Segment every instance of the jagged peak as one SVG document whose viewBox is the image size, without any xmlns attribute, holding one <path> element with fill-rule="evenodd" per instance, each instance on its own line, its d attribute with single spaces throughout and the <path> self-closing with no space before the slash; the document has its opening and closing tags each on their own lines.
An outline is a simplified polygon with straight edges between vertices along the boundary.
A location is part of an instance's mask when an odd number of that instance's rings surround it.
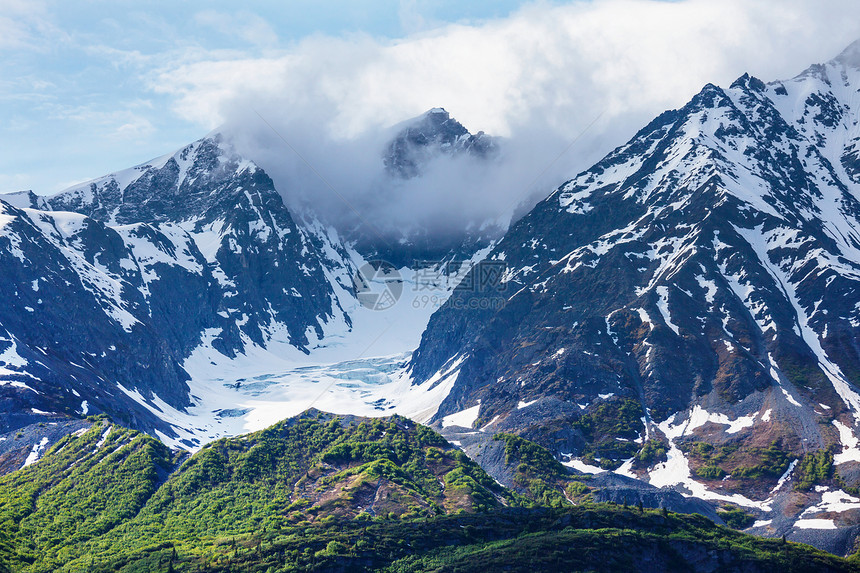
<svg viewBox="0 0 860 573">
<path fill-rule="evenodd" d="M 210 173 L 216 173 L 217 167 L 234 168 L 239 171 L 249 170 L 253 173 L 258 167 L 253 161 L 245 159 L 238 154 L 229 138 L 216 129 L 203 137 L 174 151 L 126 169 L 115 171 L 103 176 L 77 184 L 47 197 L 47 202 L 62 202 L 71 197 L 84 197 L 87 203 L 92 200 L 91 189 L 113 186 L 121 193 L 131 185 L 143 177 L 168 167 L 177 171 L 179 175 L 176 185 L 177 189 L 184 180 L 187 172 L 197 163 L 208 163 L 208 165 L 199 164 L 197 169 L 209 167 Z"/>
<path fill-rule="evenodd" d="M 761 80 L 747 73 L 745 73 L 732 83 L 730 87 L 733 88 L 747 89 L 759 92 L 763 92 L 766 88 L 766 84 Z"/>
<path fill-rule="evenodd" d="M 806 69 L 798 75 L 795 79 L 810 78 L 816 78 L 822 81 L 827 85 L 831 85 L 831 78 L 828 74 L 828 68 L 851 68 L 860 70 L 860 38 L 851 43 L 835 57 L 825 63 L 812 64 Z"/>
<path fill-rule="evenodd" d="M 485 157 L 495 149 L 495 142 L 483 132 L 473 134 L 442 107 L 435 107 L 418 116 L 393 127 L 396 133 L 388 145 L 383 158 L 387 171 L 405 179 L 416 177 L 421 172 L 421 165 L 429 155 L 440 151 L 448 153 L 463 151 Z"/>
</svg>

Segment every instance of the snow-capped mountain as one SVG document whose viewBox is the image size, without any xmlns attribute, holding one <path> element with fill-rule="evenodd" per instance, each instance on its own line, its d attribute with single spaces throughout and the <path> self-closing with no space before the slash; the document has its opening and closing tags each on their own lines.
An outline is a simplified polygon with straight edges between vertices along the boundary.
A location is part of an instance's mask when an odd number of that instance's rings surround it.
<svg viewBox="0 0 860 573">
<path fill-rule="evenodd" d="M 22 193 L 0 197 L 0 291 L 7 302 L 0 310 L 0 389 L 8 432 L 52 413 L 83 415 L 106 412 L 128 424 L 156 434 L 172 444 L 190 448 L 223 435 L 233 435 L 302 411 L 315 402 L 337 411 L 387 413 L 398 406 L 413 414 L 436 404 L 442 397 L 403 402 L 411 384 L 400 373 L 404 353 L 413 349 L 434 305 L 412 305 L 410 286 L 399 305 L 384 314 L 363 306 L 356 290 L 365 258 L 307 212 L 295 219 L 272 180 L 252 161 L 238 155 L 227 138 L 216 133 L 159 159 L 82 184 L 48 198 Z M 400 286 L 414 284 L 413 268 L 396 269 Z M 308 371 L 307 367 L 345 362 L 350 364 Z M 434 294 L 441 298 L 449 287 L 434 284 Z M 390 357 L 366 363 L 353 361 L 381 355 Z M 371 277 L 361 288 L 380 288 Z M 457 274 L 439 270 L 449 283 Z M 12 412 L 25 412 L 24 420 L 13 419 Z M 321 380 L 334 389 L 321 391 Z"/>
<path fill-rule="evenodd" d="M 390 140 L 382 152 L 383 174 L 374 195 L 375 202 L 394 205 L 392 212 L 409 211 L 409 217 L 398 216 L 393 220 L 376 220 L 370 225 L 360 220 L 339 224 L 343 237 L 367 258 L 386 260 L 398 267 L 421 265 L 425 261 L 461 261 L 470 259 L 474 253 L 487 247 L 502 237 L 507 228 L 509 217 L 502 217 L 503 221 L 477 219 L 463 220 L 458 213 L 451 213 L 444 200 L 434 201 L 429 213 L 408 206 L 416 194 L 445 197 L 436 186 L 450 186 L 459 173 L 479 173 L 497 166 L 504 140 L 490 136 L 481 131 L 473 134 L 443 108 L 435 108 L 391 128 Z M 451 219 L 457 222 L 451 225 L 439 219 Z"/>
<path fill-rule="evenodd" d="M 472 134 L 443 108 L 433 108 L 421 116 L 404 123 L 387 147 L 383 160 L 386 168 L 391 175 L 406 179 L 419 176 L 425 163 L 439 154 L 455 155 L 463 153 L 484 158 L 491 156 L 498 151 L 498 144 L 495 138 L 490 137 L 482 131 Z"/>
<path fill-rule="evenodd" d="M 860 503 L 860 433 L 860 48 L 859 42 L 827 64 L 813 66 L 792 80 L 767 84 L 745 74 L 727 89 L 708 85 L 683 108 L 666 112 L 590 169 L 566 182 L 508 230 L 497 221 L 479 221 L 442 239 L 419 225 L 384 241 L 348 224 L 336 229 L 309 209 L 290 211 L 288 197 L 254 161 L 237 153 L 228 136 L 215 133 L 159 159 L 72 188 L 50 198 L 24 192 L 0 197 L 0 348 L 0 433 L 49 420 L 105 412 L 172 445 L 193 449 L 210 440 L 261 428 L 311 407 L 355 416 L 399 413 L 433 423 L 477 459 L 499 451 L 487 445 L 494 431 L 513 431 L 539 442 L 579 471 L 610 470 L 718 503 L 732 503 L 757 516 L 752 530 L 838 548 L 853 543 Z M 473 135 L 440 108 L 402 125 L 380 158 L 391 184 L 413 182 L 438 158 L 494 159 L 499 143 L 481 133 Z M 0 466 L 35 460 L 56 437 L 39 437 L 17 449 L 0 435 Z M 379 257 L 395 265 L 368 264 Z"/>
<path fill-rule="evenodd" d="M 511 228 L 487 258 L 506 266 L 503 282 L 493 288 L 461 289 L 431 320 L 410 365 L 417 382 L 444 375 L 455 381 L 437 416 L 442 425 L 514 430 L 528 434 L 584 470 L 597 464 L 706 498 L 735 503 L 760 513 L 759 531 L 784 532 L 796 520 L 795 534 L 850 523 L 851 518 L 833 511 L 860 509 L 860 499 L 841 491 L 827 503 L 827 492 L 860 485 L 860 167 L 860 41 L 830 62 L 813 66 L 790 81 L 767 84 L 746 74 L 726 89 L 709 84 L 684 107 L 663 114 L 590 169 L 564 184 Z M 785 483 L 803 479 L 816 452 L 836 466 L 822 471 L 815 493 Z M 475 268 L 469 281 L 478 286 L 481 268 Z"/>
</svg>

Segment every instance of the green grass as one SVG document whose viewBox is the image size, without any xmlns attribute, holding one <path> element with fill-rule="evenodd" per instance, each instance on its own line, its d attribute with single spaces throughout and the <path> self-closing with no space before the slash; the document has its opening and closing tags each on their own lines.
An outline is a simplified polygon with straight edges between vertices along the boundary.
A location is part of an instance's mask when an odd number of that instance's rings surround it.
<svg viewBox="0 0 860 573">
<path fill-rule="evenodd" d="M 494 435 L 494 440 L 505 442 L 506 464 L 513 469 L 513 480 L 518 492 L 524 494 L 530 501 L 527 505 L 539 505 L 549 507 L 562 507 L 571 503 L 570 499 L 584 500 L 591 490 L 579 481 L 582 477 L 572 475 L 546 448 L 514 434 L 501 433 Z"/>
<path fill-rule="evenodd" d="M 714 524 L 702 516 L 622 509 L 617 506 L 602 504 L 560 509 L 500 509 L 478 514 L 459 514 L 403 521 L 344 522 L 335 520 L 325 525 L 307 526 L 240 537 L 236 539 L 223 538 L 175 547 L 156 547 L 119 559 L 92 563 L 91 572 L 166 571 L 172 558 L 174 571 L 248 572 L 349 571 L 385 571 L 393 573 L 421 571 L 614 571 L 645 570 L 689 571 L 706 560 L 719 571 L 858 571 L 850 562 L 803 545 L 752 537 Z"/>
<path fill-rule="evenodd" d="M 9 559 L 17 570 L 37 572 L 88 567 L 88 561 L 186 542 L 282 529 L 296 523 L 321 521 L 328 518 L 351 519 L 362 513 L 379 518 L 426 517 L 451 511 L 485 511 L 519 499 L 488 476 L 478 465 L 431 430 L 399 417 L 346 421 L 335 416 L 314 412 L 244 437 L 216 441 L 179 465 L 165 446 L 148 436 L 99 420 L 82 436 L 68 436 L 55 445 L 39 463 L 0 478 L 0 531 L 15 549 Z M 96 446 L 110 427 L 104 444 Z"/>
<path fill-rule="evenodd" d="M 717 511 L 717 515 L 725 521 L 727 525 L 733 529 L 741 530 L 751 526 L 755 521 L 755 516 L 747 513 L 738 507 L 732 506 L 725 506 L 718 510 Z"/>
<path fill-rule="evenodd" d="M 214 442 L 188 459 L 178 458 L 154 438 L 96 419 L 88 432 L 62 439 L 36 464 L 0 478 L 0 572 L 147 572 L 427 571 L 625 570 L 645 561 L 681 572 L 706 554 L 721 570 L 856 571 L 852 563 L 802 545 L 755 538 L 716 525 L 703 517 L 588 503 L 589 481 L 577 481 L 543 448 L 511 433 L 499 435 L 522 492 L 504 489 L 462 453 L 431 430 L 400 417 L 366 420 L 310 412 L 250 435 Z M 572 507 L 567 496 L 582 504 Z"/>
</svg>

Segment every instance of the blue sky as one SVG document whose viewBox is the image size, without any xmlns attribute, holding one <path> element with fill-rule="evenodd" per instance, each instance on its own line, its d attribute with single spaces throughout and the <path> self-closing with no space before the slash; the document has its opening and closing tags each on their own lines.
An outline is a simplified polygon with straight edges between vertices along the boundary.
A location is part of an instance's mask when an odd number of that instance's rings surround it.
<svg viewBox="0 0 860 573">
<path fill-rule="evenodd" d="M 251 107 L 287 119 L 316 118 L 328 137 L 342 138 L 397 122 L 436 105 L 444 106 L 470 127 L 507 135 L 527 120 L 570 136 L 602 111 L 605 119 L 597 132 L 606 136 L 593 146 L 600 151 L 658 111 L 682 103 L 706 81 L 725 82 L 748 70 L 768 79 L 782 77 L 831 56 L 859 34 L 856 3 L 838 0 L 819 2 L 751 0 L 685 0 L 669 3 L 652 0 L 602 0 L 573 2 L 339 1 L 250 2 L 241 9 L 228 2 L 38 1 L 0 0 L 0 192 L 32 189 L 43 194 L 147 160 L 189 143 L 225 121 L 241 122 Z"/>
<path fill-rule="evenodd" d="M 288 2 L 259 3 L 239 12 L 233 2 L 144 2 L 91 0 L 70 2 L 0 2 L 0 139 L 4 152 L 0 158 L 0 192 L 31 188 L 41 193 L 57 191 L 69 184 L 147 160 L 202 136 L 208 128 L 171 112 L 171 96 L 155 93 L 148 80 L 153 70 L 169 61 L 219 51 L 224 58 L 259 56 L 286 49 L 310 35 L 341 36 L 362 33 L 381 39 L 399 38 L 446 22 L 504 17 L 521 2 L 415 2 L 377 1 L 373 2 L 292 0 Z"/>
</svg>

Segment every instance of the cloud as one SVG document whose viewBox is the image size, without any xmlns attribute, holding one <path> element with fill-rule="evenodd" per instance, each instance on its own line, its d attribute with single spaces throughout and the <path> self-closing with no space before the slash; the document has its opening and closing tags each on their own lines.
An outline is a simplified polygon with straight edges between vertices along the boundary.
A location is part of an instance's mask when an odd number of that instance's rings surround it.
<svg viewBox="0 0 860 573">
<path fill-rule="evenodd" d="M 532 4 L 509 17 L 476 25 L 451 25 L 395 41 L 379 41 L 361 34 L 345 38 L 313 37 L 274 57 L 211 59 L 168 65 L 151 79 L 154 89 L 177 97 L 177 110 L 185 116 L 214 127 L 250 99 L 283 100 L 282 115 L 304 116 L 307 111 L 325 110 L 327 120 L 322 127 L 337 137 L 353 137 L 367 129 L 395 123 L 437 105 L 444 105 L 468 125 L 505 135 L 518 123 L 542 119 L 569 134 L 579 130 L 582 120 L 605 108 L 611 117 L 680 104 L 707 82 L 727 82 L 745 71 L 776 76 L 796 73 L 808 63 L 830 57 L 860 33 L 855 16 L 860 16 L 860 7 L 853 2 L 834 0 L 811 4 L 797 0 L 779 1 L 747 0 L 658 2 L 651 0 L 602 0 L 559 6 Z"/>
<path fill-rule="evenodd" d="M 107 110 L 89 106 L 69 106 L 61 104 L 51 103 L 42 104 L 46 119 L 67 123 L 73 123 L 86 126 L 88 133 L 98 135 L 113 141 L 131 141 L 136 142 L 155 133 L 156 129 L 149 119 L 135 110 L 151 108 L 151 102 L 144 100 L 134 100 L 126 103 L 125 109 Z"/>
<path fill-rule="evenodd" d="M 239 39 L 249 44 L 264 47 L 275 47 L 278 43 L 278 37 L 271 25 L 258 15 L 245 11 L 240 11 L 233 13 L 229 13 L 212 10 L 208 10 L 196 13 L 194 19 L 197 24 L 214 30 L 221 34 Z"/>
<path fill-rule="evenodd" d="M 65 34 L 52 23 L 45 2 L 37 0 L 0 0 L 0 51 L 27 49 L 36 52 L 43 52 L 48 51 L 49 38 L 55 39 L 65 38 Z"/>
<path fill-rule="evenodd" d="M 370 219 L 398 221 L 416 212 L 441 220 L 490 215 L 536 190 L 544 194 L 621 143 L 660 111 L 681 106 L 707 82 L 725 85 L 747 71 L 768 81 L 793 76 L 811 63 L 827 60 L 860 35 L 860 5 L 850 0 L 825 0 L 814 4 L 800 0 L 681 0 L 673 3 L 650 0 L 599 0 L 558 5 L 539 3 L 528 5 L 507 17 L 474 24 L 449 24 L 393 41 L 358 34 L 341 37 L 312 36 L 284 50 L 257 57 L 199 52 L 169 61 L 149 75 L 150 89 L 173 98 L 176 114 L 211 128 L 225 123 L 243 136 L 245 148 L 270 171 L 285 194 L 316 197 L 341 195 Z M 489 171 L 448 164 L 430 167 L 431 175 L 384 196 L 380 206 L 379 167 L 387 128 L 436 106 L 442 106 L 474 132 L 480 130 L 510 138 L 503 167 Z M 401 3 L 401 19 L 417 30 L 426 25 L 414 2 Z M 284 138 L 314 169 L 310 170 L 280 138 Z"/>
</svg>

